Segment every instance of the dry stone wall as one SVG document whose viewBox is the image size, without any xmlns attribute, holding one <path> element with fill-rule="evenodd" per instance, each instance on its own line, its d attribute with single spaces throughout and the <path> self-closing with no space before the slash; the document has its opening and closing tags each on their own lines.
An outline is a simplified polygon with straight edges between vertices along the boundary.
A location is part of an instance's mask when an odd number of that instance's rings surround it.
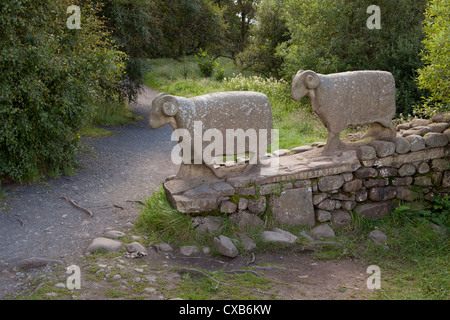
<svg viewBox="0 0 450 320">
<path fill-rule="evenodd" d="M 175 207 L 187 213 L 216 210 L 229 214 L 231 221 L 242 227 L 249 225 L 262 225 L 261 215 L 268 211 L 279 224 L 292 226 L 305 225 L 316 227 L 325 224 L 340 227 L 351 222 L 351 210 L 369 218 L 378 219 L 384 217 L 403 201 L 418 199 L 430 200 L 436 193 L 447 194 L 450 190 L 450 119 L 435 117 L 434 121 L 419 119 L 397 126 L 397 136 L 394 142 L 376 141 L 347 152 L 343 152 L 332 159 L 322 158 L 304 160 L 299 156 L 304 152 L 310 152 L 323 147 L 321 143 L 310 146 L 303 146 L 281 153 L 280 164 L 286 164 L 285 169 L 273 175 L 258 177 L 239 177 L 206 185 L 195 186 L 189 190 L 175 181 L 167 181 L 165 187 L 168 198 Z"/>
</svg>

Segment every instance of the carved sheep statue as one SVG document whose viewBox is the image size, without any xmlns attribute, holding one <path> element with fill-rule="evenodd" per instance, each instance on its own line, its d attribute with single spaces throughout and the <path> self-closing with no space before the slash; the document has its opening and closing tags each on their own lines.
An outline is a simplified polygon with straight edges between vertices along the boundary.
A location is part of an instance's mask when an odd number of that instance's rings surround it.
<svg viewBox="0 0 450 320">
<path fill-rule="evenodd" d="M 396 111 L 395 100 L 395 80 L 391 73 L 384 71 L 354 71 L 323 75 L 310 70 L 304 71 L 300 70 L 293 78 L 291 98 L 296 101 L 308 94 L 312 108 L 328 131 L 328 139 L 325 148 L 325 152 L 332 152 L 337 150 L 341 145 L 339 133 L 348 126 L 372 124 L 364 138 L 390 140 L 394 138 L 396 133 L 392 121 Z"/>
<path fill-rule="evenodd" d="M 229 91 L 209 94 L 188 98 L 161 93 L 153 100 L 150 112 L 149 126 L 154 130 L 169 123 L 174 130 L 181 133 L 177 138 L 180 143 L 185 139 L 190 139 L 191 150 L 186 150 L 182 148 L 183 152 L 189 152 L 191 156 L 187 164 L 184 157 L 177 179 L 182 175 L 182 168 L 185 176 L 199 174 L 197 170 L 191 165 L 204 165 L 212 171 L 216 177 L 221 178 L 215 169 L 213 163 L 205 162 L 203 155 L 205 148 L 218 138 L 222 139 L 221 148 L 210 148 L 212 157 L 250 153 L 250 164 L 256 164 L 265 153 L 266 149 L 254 153 L 256 147 L 263 145 L 268 146 L 272 140 L 272 131 L 273 127 L 271 105 L 266 95 L 255 92 L 237 92 Z M 248 129 L 254 130 L 257 142 L 251 139 L 249 134 L 244 143 L 239 144 L 239 139 L 247 134 Z M 205 137 L 205 133 L 210 129 L 212 136 Z M 200 133 L 201 145 L 195 140 Z M 229 139 L 233 139 L 231 149 L 229 144 Z M 202 159 L 200 164 L 197 159 Z M 261 129 L 266 130 L 261 133 Z M 231 134 L 228 139 L 227 134 Z M 241 133 L 241 137 L 236 138 Z"/>
</svg>

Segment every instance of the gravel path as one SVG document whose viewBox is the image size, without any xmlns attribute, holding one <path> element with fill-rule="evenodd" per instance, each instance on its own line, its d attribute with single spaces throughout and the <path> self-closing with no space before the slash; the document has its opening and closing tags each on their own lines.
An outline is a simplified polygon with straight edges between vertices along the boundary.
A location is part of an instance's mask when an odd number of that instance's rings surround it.
<svg viewBox="0 0 450 320">
<path fill-rule="evenodd" d="M 133 112 L 144 117 L 134 125 L 112 128 L 115 134 L 110 137 L 98 139 L 88 139 L 84 142 L 94 151 L 84 153 L 79 161 L 81 165 L 74 176 L 64 176 L 58 179 L 50 179 L 30 185 L 13 184 L 4 186 L 6 194 L 0 216 L 0 298 L 14 290 L 14 284 L 1 271 L 12 267 L 21 260 L 32 257 L 59 259 L 81 254 L 92 239 L 101 235 L 107 228 L 118 229 L 134 222 L 139 212 L 136 201 L 144 200 L 169 175 L 176 173 L 178 167 L 168 160 L 175 142 L 170 141 L 172 128 L 166 126 L 158 130 L 152 130 L 147 126 L 150 103 L 158 93 L 146 87 L 133 108 Z M 63 195 L 73 200 L 79 205 L 88 209 L 94 214 L 90 218 L 86 213 L 73 207 L 70 203 L 61 198 Z"/>
</svg>

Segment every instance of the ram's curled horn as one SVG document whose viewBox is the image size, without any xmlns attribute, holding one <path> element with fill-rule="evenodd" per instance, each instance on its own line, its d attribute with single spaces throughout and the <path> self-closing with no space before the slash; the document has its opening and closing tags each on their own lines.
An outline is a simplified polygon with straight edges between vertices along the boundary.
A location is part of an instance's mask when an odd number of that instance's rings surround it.
<svg viewBox="0 0 450 320">
<path fill-rule="evenodd" d="M 165 96 L 161 97 L 162 111 L 166 116 L 172 117 L 176 115 L 178 111 L 178 106 L 179 102 L 178 101 L 175 97 L 168 95 L 163 95 Z"/>
<path fill-rule="evenodd" d="M 304 80 L 305 84 L 308 89 L 314 89 L 318 87 L 320 82 L 320 80 L 317 74 L 313 71 L 305 71 L 305 76 Z"/>
</svg>

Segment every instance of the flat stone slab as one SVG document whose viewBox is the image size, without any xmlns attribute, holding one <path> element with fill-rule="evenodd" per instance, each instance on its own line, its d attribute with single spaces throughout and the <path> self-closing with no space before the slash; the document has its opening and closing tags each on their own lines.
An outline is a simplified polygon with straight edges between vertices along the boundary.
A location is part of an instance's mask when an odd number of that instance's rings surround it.
<svg viewBox="0 0 450 320">
<path fill-rule="evenodd" d="M 322 149 L 313 148 L 312 150 L 269 160 L 272 161 L 278 161 L 278 166 L 274 165 L 261 168 L 256 172 L 243 176 L 229 178 L 225 181 L 234 187 L 245 187 L 251 183 L 259 185 L 274 183 L 283 181 L 312 179 L 318 177 L 335 175 L 348 172 L 352 172 L 358 169 L 361 165 L 355 150 L 348 150 L 342 151 L 329 155 L 322 155 Z"/>
</svg>

